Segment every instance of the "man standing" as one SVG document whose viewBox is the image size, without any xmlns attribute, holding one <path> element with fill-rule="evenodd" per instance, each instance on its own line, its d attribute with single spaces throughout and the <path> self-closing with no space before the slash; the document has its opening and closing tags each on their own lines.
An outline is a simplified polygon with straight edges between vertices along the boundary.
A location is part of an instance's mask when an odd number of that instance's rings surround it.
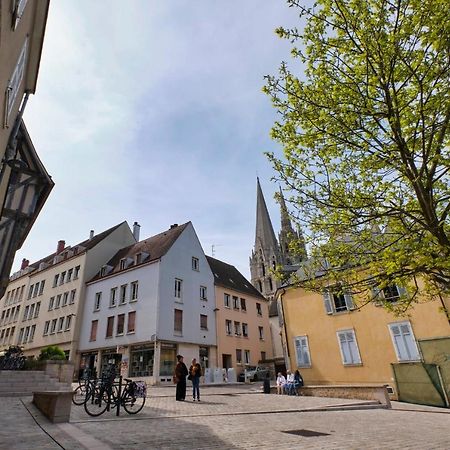
<svg viewBox="0 0 450 450">
<path fill-rule="evenodd" d="M 174 377 L 176 384 L 176 401 L 184 401 L 186 394 L 186 377 L 188 374 L 188 370 L 186 366 L 183 361 L 183 355 L 177 355 L 177 360 L 178 362 L 175 368 L 175 372 Z"/>
</svg>

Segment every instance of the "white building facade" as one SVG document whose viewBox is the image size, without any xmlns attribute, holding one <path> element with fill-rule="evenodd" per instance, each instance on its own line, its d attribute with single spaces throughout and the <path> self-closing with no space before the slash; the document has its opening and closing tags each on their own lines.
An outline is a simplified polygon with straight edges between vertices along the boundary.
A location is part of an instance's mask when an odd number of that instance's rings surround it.
<svg viewBox="0 0 450 450">
<path fill-rule="evenodd" d="M 183 225 L 172 225 L 169 230 L 120 250 L 87 285 L 85 305 L 80 336 L 81 370 L 85 368 L 95 369 L 99 374 L 106 365 L 113 363 L 120 369 L 122 375 L 143 378 L 154 384 L 171 382 L 177 354 L 182 354 L 187 362 L 195 356 L 205 367 L 214 367 L 217 358 L 214 283 L 214 278 L 192 224 L 189 222 Z"/>
</svg>

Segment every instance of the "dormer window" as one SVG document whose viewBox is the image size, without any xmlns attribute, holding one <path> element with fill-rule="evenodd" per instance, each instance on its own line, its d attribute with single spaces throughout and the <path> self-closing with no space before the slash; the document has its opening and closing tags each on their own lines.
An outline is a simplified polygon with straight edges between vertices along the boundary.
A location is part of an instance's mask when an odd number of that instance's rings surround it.
<svg viewBox="0 0 450 450">
<path fill-rule="evenodd" d="M 135 256 L 135 263 L 136 265 L 141 263 L 142 261 L 142 253 L 137 253 Z"/>
<path fill-rule="evenodd" d="M 122 270 L 126 268 L 126 259 L 121 259 L 120 262 L 120 270 Z"/>
<path fill-rule="evenodd" d="M 113 268 L 113 267 L 109 265 L 105 265 L 101 267 L 100 275 L 101 277 L 105 276 L 111 272 Z"/>
</svg>

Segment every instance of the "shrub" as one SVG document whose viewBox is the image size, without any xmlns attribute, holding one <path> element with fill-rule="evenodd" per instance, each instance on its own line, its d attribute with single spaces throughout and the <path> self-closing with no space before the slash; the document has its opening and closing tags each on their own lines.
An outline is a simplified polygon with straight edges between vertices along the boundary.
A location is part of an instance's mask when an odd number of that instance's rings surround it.
<svg viewBox="0 0 450 450">
<path fill-rule="evenodd" d="M 66 356 L 63 350 L 57 346 L 47 346 L 41 350 L 39 357 L 39 360 L 65 360 Z"/>
</svg>

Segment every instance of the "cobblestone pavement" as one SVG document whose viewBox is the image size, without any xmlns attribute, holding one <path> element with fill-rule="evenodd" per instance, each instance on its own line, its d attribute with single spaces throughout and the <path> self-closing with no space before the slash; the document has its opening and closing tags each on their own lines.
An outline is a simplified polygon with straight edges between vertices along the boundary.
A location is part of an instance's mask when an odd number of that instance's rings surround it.
<svg viewBox="0 0 450 450">
<path fill-rule="evenodd" d="M 0 449 L 68 449 L 86 449 L 98 450 L 121 449 L 272 449 L 277 448 L 284 449 L 450 449 L 450 410 L 393 402 L 393 409 L 366 409 L 371 407 L 362 401 L 324 398 L 264 395 L 252 386 L 203 387 L 201 402 L 175 402 L 173 387 L 150 388 L 148 398 L 144 410 L 136 416 L 128 416 L 124 410 L 118 418 L 113 411 L 98 418 L 88 417 L 82 407 L 73 407 L 70 424 L 51 424 L 31 405 L 31 398 L 1 398 L 2 408 L 0 412 Z M 300 430 L 324 434 L 309 437 L 296 434 Z"/>
</svg>

